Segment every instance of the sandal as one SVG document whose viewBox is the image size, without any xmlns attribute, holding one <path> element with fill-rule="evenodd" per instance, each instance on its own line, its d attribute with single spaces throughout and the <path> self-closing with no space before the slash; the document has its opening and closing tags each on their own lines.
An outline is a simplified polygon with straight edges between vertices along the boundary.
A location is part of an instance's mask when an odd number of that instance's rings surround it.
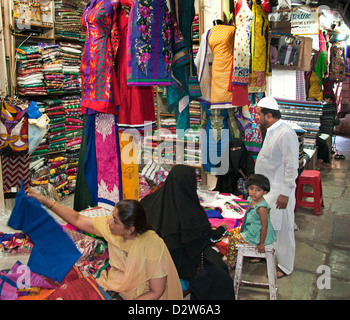
<svg viewBox="0 0 350 320">
<path fill-rule="evenodd" d="M 277 268 L 276 272 L 277 278 L 278 279 L 280 279 L 286 276 L 288 276 L 285 272 L 278 267 Z M 279 275 L 277 274 L 280 273 Z"/>
<path fill-rule="evenodd" d="M 344 160 L 345 158 L 345 156 L 341 154 L 337 154 L 333 157 L 336 159 L 340 159 Z"/>
</svg>

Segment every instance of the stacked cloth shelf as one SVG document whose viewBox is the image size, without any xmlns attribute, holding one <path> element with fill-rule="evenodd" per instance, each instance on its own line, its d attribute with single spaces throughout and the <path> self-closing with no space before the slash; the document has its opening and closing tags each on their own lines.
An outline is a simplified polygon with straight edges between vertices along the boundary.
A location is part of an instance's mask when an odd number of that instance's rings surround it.
<svg viewBox="0 0 350 320">
<path fill-rule="evenodd" d="M 64 107 L 66 119 L 65 123 L 66 131 L 66 139 L 67 139 L 65 156 L 67 160 L 67 169 L 66 169 L 68 184 L 68 189 L 70 193 L 74 192 L 76 183 L 76 179 L 78 168 L 79 152 L 82 138 L 83 130 L 83 121 L 80 112 L 81 111 L 80 106 L 81 99 L 80 96 L 68 96 L 66 97 L 62 97 L 62 103 Z"/>
<path fill-rule="evenodd" d="M 61 99 L 49 99 L 45 101 L 47 106 L 46 109 L 46 113 L 50 120 L 48 134 L 49 152 L 65 151 L 67 139 L 65 135 L 65 110 Z"/>
<path fill-rule="evenodd" d="M 322 103 L 317 101 L 304 101 L 281 99 L 276 99 L 278 103 L 282 116 L 282 119 L 287 122 L 296 124 L 301 127 L 305 131 L 304 138 L 304 149 L 315 149 L 316 143 L 316 138 L 319 133 L 321 123 L 322 107 Z"/>
<path fill-rule="evenodd" d="M 83 13 L 85 7 L 89 0 L 54 0 L 55 10 L 55 32 L 56 36 L 61 36 L 66 38 L 81 39 L 85 39 L 85 33 L 82 29 L 80 19 Z"/>
<path fill-rule="evenodd" d="M 81 84 L 80 68 L 83 50 L 81 46 L 65 42 L 59 42 L 59 47 L 61 52 L 63 79 L 63 89 L 66 94 L 74 94 L 81 93 L 82 89 Z"/>
<path fill-rule="evenodd" d="M 332 136 L 335 124 L 336 112 L 336 110 L 333 103 L 326 103 L 324 104 L 323 104 L 321 120 L 320 133 L 324 133 L 328 134 Z"/>
<path fill-rule="evenodd" d="M 198 40 L 199 38 L 199 17 L 197 13 L 194 17 L 194 19 L 192 25 L 192 39 L 194 40 Z"/>
<path fill-rule="evenodd" d="M 46 95 L 47 93 L 45 85 L 44 80 L 42 49 L 37 45 L 31 46 L 24 46 L 16 49 L 17 71 L 17 76 L 18 94 L 24 96 L 39 96 Z"/>
<path fill-rule="evenodd" d="M 63 94 L 63 81 L 62 68 L 61 53 L 58 44 L 52 44 L 40 43 L 39 47 L 42 51 L 43 67 L 44 79 L 45 87 L 47 94 Z"/>
</svg>

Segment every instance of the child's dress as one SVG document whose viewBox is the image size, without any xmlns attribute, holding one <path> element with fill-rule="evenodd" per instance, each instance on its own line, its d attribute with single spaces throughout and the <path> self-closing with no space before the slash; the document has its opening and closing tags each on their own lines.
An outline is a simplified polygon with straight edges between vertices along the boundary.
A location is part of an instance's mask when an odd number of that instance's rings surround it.
<svg viewBox="0 0 350 320">
<path fill-rule="evenodd" d="M 272 225 L 270 221 L 270 207 L 265 199 L 261 201 L 252 207 L 250 207 L 252 199 L 248 196 L 248 208 L 241 226 L 237 228 L 230 230 L 229 234 L 229 238 L 227 260 L 227 265 L 232 265 L 236 260 L 237 255 L 237 251 L 234 247 L 239 243 L 247 243 L 256 246 L 259 244 L 260 240 L 261 222 L 260 217 L 257 211 L 258 207 L 266 207 L 268 210 L 268 224 L 267 233 L 265 241 L 265 246 L 273 243 L 276 239 L 276 235 Z"/>
</svg>

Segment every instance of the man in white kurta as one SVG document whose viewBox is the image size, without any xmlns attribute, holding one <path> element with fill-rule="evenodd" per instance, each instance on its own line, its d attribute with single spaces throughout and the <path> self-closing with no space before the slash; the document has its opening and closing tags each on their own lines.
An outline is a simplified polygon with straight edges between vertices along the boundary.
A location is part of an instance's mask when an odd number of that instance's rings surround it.
<svg viewBox="0 0 350 320">
<path fill-rule="evenodd" d="M 259 124 L 262 130 L 266 130 L 266 134 L 262 148 L 256 160 L 255 173 L 262 174 L 269 178 L 270 184 L 270 192 L 264 196 L 271 208 L 271 221 L 276 233 L 277 239 L 275 247 L 279 270 L 277 276 L 279 277 L 292 273 L 294 267 L 295 249 L 294 226 L 295 190 L 296 185 L 295 181 L 298 175 L 298 169 L 299 145 L 297 136 L 294 130 L 286 123 L 281 120 L 277 102 L 273 97 L 267 97 L 260 100 L 257 106 L 257 113 Z"/>
</svg>

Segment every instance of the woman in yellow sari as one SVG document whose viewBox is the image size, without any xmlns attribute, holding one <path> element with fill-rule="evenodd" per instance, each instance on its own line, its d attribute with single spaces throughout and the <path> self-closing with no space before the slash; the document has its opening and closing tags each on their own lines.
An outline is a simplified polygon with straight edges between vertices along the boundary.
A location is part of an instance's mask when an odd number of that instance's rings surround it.
<svg viewBox="0 0 350 320">
<path fill-rule="evenodd" d="M 108 272 L 104 270 L 96 282 L 106 291 L 116 293 L 125 300 L 143 299 L 156 300 L 177 300 L 183 298 L 181 285 L 177 271 L 169 252 L 164 242 L 151 228 L 148 224 L 143 206 L 137 200 L 123 200 L 117 203 L 113 210 L 112 215 L 93 218 L 87 217 L 48 198 L 29 189 L 26 194 L 35 198 L 69 223 L 81 230 L 104 238 L 108 243 L 110 268 Z"/>
</svg>

